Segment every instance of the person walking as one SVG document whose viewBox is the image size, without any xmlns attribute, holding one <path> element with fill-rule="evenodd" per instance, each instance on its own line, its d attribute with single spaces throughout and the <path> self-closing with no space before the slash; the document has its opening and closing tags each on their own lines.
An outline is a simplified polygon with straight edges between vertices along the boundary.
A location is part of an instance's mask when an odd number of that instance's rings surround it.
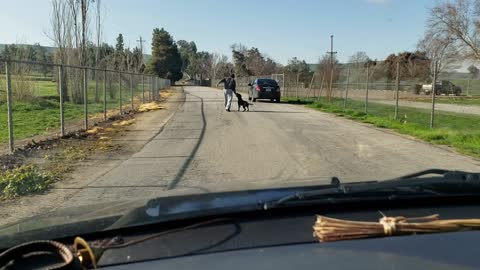
<svg viewBox="0 0 480 270">
<path fill-rule="evenodd" d="M 217 85 L 217 86 L 223 83 L 224 85 L 224 100 L 225 110 L 229 112 L 230 112 L 231 104 L 233 97 L 233 93 L 237 94 L 236 93 L 236 85 L 235 76 L 236 75 L 232 74 L 229 78 L 225 78 L 220 81 Z"/>
</svg>

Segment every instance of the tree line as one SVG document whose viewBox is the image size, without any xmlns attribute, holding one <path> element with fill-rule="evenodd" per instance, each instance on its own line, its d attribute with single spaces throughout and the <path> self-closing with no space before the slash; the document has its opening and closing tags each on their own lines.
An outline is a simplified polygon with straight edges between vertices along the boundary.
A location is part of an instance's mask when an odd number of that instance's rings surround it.
<svg viewBox="0 0 480 270">
<path fill-rule="evenodd" d="M 477 35 L 480 28 L 480 0 L 458 0 L 438 2 L 431 10 L 427 22 L 427 30 L 419 42 L 415 51 L 395 53 L 380 61 L 370 59 L 365 52 L 358 52 L 351 56 L 348 64 L 341 64 L 336 57 L 331 58 L 327 55 L 321 56 L 314 69 L 304 60 L 292 57 L 284 67 L 256 47 L 248 47 L 239 43 L 231 45 L 231 57 L 217 53 L 198 50 L 196 43 L 192 41 L 181 40 L 175 41 L 172 35 L 164 28 L 153 28 L 151 43 L 151 58 L 144 62 L 143 47 L 126 48 L 123 35 L 119 33 L 113 46 L 103 42 L 103 16 L 101 0 L 51 0 L 50 30 L 47 34 L 57 48 L 51 53 L 38 44 L 31 46 L 7 46 L 2 53 L 2 58 L 11 58 L 85 66 L 157 75 L 169 79 L 174 83 L 180 80 L 215 81 L 232 73 L 242 76 L 262 76 L 277 73 L 289 73 L 295 76 L 296 81 L 308 87 L 315 75 L 323 77 L 331 73 L 331 80 L 326 80 L 327 86 L 330 81 L 334 82 L 339 81 L 341 69 L 347 66 L 365 69 L 367 65 L 372 67 L 372 80 L 383 78 L 393 80 L 396 76 L 396 64 L 400 64 L 401 70 L 400 75 L 401 79 L 412 79 L 424 81 L 431 80 L 434 60 L 438 62 L 437 71 L 441 72 L 456 67 L 460 61 L 470 60 L 474 62 L 480 59 L 480 40 Z M 83 102 L 81 80 L 81 71 L 65 73 L 62 81 L 65 98 L 76 102 Z M 473 65 L 468 69 L 473 76 L 478 76 L 478 68 Z M 41 72 L 45 74 L 52 71 L 44 67 Z M 92 73 L 91 77 L 95 78 L 96 74 Z"/>
</svg>

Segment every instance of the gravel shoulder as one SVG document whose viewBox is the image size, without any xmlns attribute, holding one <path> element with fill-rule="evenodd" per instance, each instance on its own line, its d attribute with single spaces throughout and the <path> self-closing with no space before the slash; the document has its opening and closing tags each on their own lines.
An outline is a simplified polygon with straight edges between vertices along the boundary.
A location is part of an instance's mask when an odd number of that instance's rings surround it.
<svg viewBox="0 0 480 270">
<path fill-rule="evenodd" d="M 480 106 L 470 105 L 461 105 L 451 104 L 435 103 L 435 110 L 442 111 L 450 112 L 467 114 L 480 115 Z M 399 102 L 399 106 L 403 106 L 417 108 L 431 110 L 431 103 L 400 100 Z M 384 104 L 391 105 L 395 105 L 395 101 L 385 100 L 371 100 L 371 102 Z"/>
</svg>

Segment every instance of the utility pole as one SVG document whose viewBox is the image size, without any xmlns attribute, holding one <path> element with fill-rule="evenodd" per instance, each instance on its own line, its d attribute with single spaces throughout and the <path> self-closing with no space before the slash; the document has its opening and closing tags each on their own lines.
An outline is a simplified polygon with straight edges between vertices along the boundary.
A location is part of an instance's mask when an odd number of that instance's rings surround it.
<svg viewBox="0 0 480 270">
<path fill-rule="evenodd" d="M 330 54 L 330 65 L 334 66 L 333 65 L 333 56 L 338 53 L 335 51 L 333 51 L 333 41 L 334 35 L 332 35 L 330 36 L 331 40 L 331 50 L 328 52 L 326 53 Z"/>
<path fill-rule="evenodd" d="M 142 64 L 144 64 L 143 59 L 143 42 L 145 42 L 145 41 L 140 35 L 139 40 L 135 40 L 140 43 L 140 50 L 142 58 L 141 57 Z"/>
<path fill-rule="evenodd" d="M 332 90 L 333 73 L 334 71 L 333 69 L 334 63 L 333 56 L 338 53 L 337 52 L 333 50 L 333 41 L 334 35 L 332 35 L 330 36 L 331 40 L 331 50 L 328 52 L 326 53 L 330 54 L 330 64 L 331 78 L 329 88 L 328 99 L 330 103 L 331 98 Z"/>
</svg>

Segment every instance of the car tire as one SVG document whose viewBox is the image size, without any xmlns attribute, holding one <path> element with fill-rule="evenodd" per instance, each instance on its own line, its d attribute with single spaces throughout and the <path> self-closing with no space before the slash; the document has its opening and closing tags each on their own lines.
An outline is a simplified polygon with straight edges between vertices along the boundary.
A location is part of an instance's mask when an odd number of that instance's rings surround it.
<svg viewBox="0 0 480 270">
<path fill-rule="evenodd" d="M 275 100 L 276 103 L 280 103 L 280 98 L 278 98 L 276 99 Z"/>
<path fill-rule="evenodd" d="M 274 102 L 274 99 L 270 99 L 270 102 Z"/>
</svg>

